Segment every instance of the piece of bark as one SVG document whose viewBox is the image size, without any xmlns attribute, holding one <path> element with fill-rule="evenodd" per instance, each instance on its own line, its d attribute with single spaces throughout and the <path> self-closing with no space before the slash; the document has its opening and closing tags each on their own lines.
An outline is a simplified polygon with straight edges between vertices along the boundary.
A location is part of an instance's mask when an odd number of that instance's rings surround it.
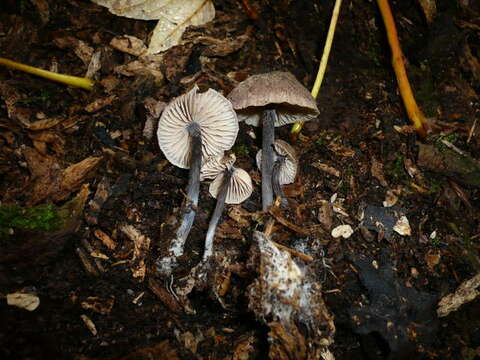
<svg viewBox="0 0 480 360">
<path fill-rule="evenodd" d="M 436 173 L 442 174 L 452 179 L 457 182 L 467 186 L 480 187 L 480 162 L 477 160 L 467 155 L 461 155 L 456 152 L 446 148 L 440 147 L 436 147 L 432 145 L 423 144 L 419 144 L 418 164 L 419 166 Z"/>
<path fill-rule="evenodd" d="M 459 307 L 466 303 L 473 301 L 480 293 L 480 273 L 471 278 L 467 280 L 462 283 L 454 293 L 446 295 L 440 300 L 438 304 L 437 315 L 440 317 L 444 317 L 454 311 L 458 310 Z"/>
</svg>

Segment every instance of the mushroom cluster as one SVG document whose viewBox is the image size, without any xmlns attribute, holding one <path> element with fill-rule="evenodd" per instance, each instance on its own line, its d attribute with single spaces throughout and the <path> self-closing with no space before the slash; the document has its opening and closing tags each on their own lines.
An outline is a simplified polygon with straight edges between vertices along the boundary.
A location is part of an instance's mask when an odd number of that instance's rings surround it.
<svg viewBox="0 0 480 360">
<path fill-rule="evenodd" d="M 160 147 L 165 156 L 172 164 L 182 168 L 189 169 L 189 177 L 187 191 L 187 198 L 182 210 L 183 216 L 175 237 L 168 248 L 168 255 L 160 260 L 157 265 L 160 273 L 170 274 L 179 256 L 183 255 L 184 245 L 192 226 L 198 204 L 200 180 L 200 173 L 202 161 L 212 156 L 220 155 L 232 147 L 236 139 L 239 127 L 236 114 L 230 102 L 219 93 L 212 89 L 200 94 L 196 85 L 187 93 L 178 97 L 167 105 L 159 120 L 157 135 Z"/>
<path fill-rule="evenodd" d="M 225 204 L 238 204 L 247 199 L 252 193 L 252 181 L 247 172 L 234 166 L 236 158 L 234 154 L 224 155 L 234 144 L 239 129 L 238 120 L 256 126 L 262 126 L 262 148 L 257 155 L 257 164 L 262 173 L 262 210 L 266 211 L 273 201 L 273 192 L 277 196 L 284 197 L 281 185 L 293 183 L 297 173 L 298 161 L 295 151 L 292 146 L 280 139 L 275 140 L 274 127 L 301 121 L 305 122 L 314 118 L 319 114 L 315 101 L 307 90 L 292 74 L 279 71 L 252 76 L 240 83 L 226 98 L 214 90 L 210 89 L 202 94 L 196 85 L 187 93 L 174 99 L 165 109 L 160 117 L 157 134 L 160 147 L 167 159 L 174 165 L 189 170 L 189 177 L 186 198 L 182 208 L 182 219 L 168 250 L 168 254 L 157 262 L 158 272 L 164 275 L 170 275 L 177 262 L 178 257 L 183 255 L 185 243 L 193 223 L 198 205 L 200 181 L 212 180 L 209 189 L 210 193 L 217 201 L 206 236 L 203 263 L 207 263 L 212 254 L 215 232 Z"/>
</svg>

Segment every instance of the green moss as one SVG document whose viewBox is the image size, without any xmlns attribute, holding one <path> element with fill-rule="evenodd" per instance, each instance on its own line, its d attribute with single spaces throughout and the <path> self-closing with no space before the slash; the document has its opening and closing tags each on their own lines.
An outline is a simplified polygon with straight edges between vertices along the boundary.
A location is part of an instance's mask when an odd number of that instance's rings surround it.
<svg viewBox="0 0 480 360">
<path fill-rule="evenodd" d="M 408 179 L 408 176 L 405 170 L 404 165 L 404 157 L 400 154 L 393 162 L 389 163 L 386 167 L 386 171 L 389 176 L 396 182 L 403 181 Z"/>
<path fill-rule="evenodd" d="M 445 150 L 449 148 L 441 141 L 444 140 L 445 140 L 452 144 L 456 145 L 455 144 L 459 139 L 459 135 L 454 133 L 452 133 L 447 135 L 439 137 L 436 141 L 435 144 L 436 147 L 441 150 Z"/>
<path fill-rule="evenodd" d="M 248 147 L 244 145 L 237 145 L 233 147 L 233 149 L 234 153 L 240 156 L 248 156 L 250 153 L 250 151 Z"/>
<path fill-rule="evenodd" d="M 58 214 L 54 206 L 52 205 L 45 205 L 29 208 L 22 208 L 18 206 L 6 205 L 0 207 L 0 234 L 7 234 L 11 233 L 12 229 L 37 230 L 45 231 L 49 232 L 55 230 L 60 226 L 60 222 Z"/>
</svg>

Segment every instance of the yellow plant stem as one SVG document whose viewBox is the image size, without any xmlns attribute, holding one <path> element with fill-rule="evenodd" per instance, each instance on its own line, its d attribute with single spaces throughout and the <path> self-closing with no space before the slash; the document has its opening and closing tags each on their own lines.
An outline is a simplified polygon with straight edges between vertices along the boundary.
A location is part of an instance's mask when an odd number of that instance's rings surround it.
<svg viewBox="0 0 480 360">
<path fill-rule="evenodd" d="M 392 53 L 392 64 L 395 72 L 400 93 L 409 118 L 413 124 L 418 134 L 422 137 L 426 137 L 427 127 L 427 120 L 419 108 L 415 100 L 408 78 L 405 68 L 403 57 L 394 20 L 391 11 L 388 0 L 377 0 L 385 26 L 387 33 L 388 40 Z"/>
<path fill-rule="evenodd" d="M 0 58 L 0 64 L 10 68 L 22 71 L 50 80 L 63 83 L 69 85 L 82 88 L 89 90 L 92 90 L 94 86 L 94 82 L 87 78 L 73 76 L 61 74 L 56 73 L 34 67 L 3 58 Z"/>
<path fill-rule="evenodd" d="M 318 71 L 314 85 L 311 92 L 312 95 L 315 100 L 318 95 L 324 76 L 326 69 L 332 44 L 336 26 L 341 6 L 342 0 L 336 0 L 334 7 L 324 48 Z M 297 122 L 292 126 L 291 131 L 292 136 L 297 136 L 301 130 L 303 126 L 304 122 Z"/>
</svg>

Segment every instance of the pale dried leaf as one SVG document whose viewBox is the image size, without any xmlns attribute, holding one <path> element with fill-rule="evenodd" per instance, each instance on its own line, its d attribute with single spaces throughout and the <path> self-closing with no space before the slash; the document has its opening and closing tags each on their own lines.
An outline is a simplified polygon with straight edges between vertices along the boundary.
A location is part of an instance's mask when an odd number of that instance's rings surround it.
<svg viewBox="0 0 480 360">
<path fill-rule="evenodd" d="M 40 305 L 40 300 L 38 296 L 34 294 L 30 293 L 18 292 L 14 292 L 16 293 L 11 293 L 6 295 L 7 300 L 7 304 L 11 306 L 15 306 L 29 311 L 33 311 Z"/>
<path fill-rule="evenodd" d="M 401 235 L 410 236 L 411 234 L 411 230 L 409 222 L 407 217 L 405 216 L 401 216 L 396 223 L 393 228 L 394 231 Z"/>
<path fill-rule="evenodd" d="M 153 32 L 148 49 L 148 54 L 154 54 L 179 44 L 183 33 L 187 27 L 193 25 L 198 26 L 213 20 L 215 13 L 214 5 L 211 0 L 159 0 L 155 1 L 143 0 L 93 0 L 93 2 L 108 8 L 110 12 L 116 15 L 143 20 L 159 20 Z"/>
<path fill-rule="evenodd" d="M 342 237 L 346 239 L 350 237 L 353 233 L 354 232 L 351 226 L 347 224 L 345 225 L 340 225 L 336 227 L 332 230 L 331 235 L 335 238 Z"/>
</svg>

